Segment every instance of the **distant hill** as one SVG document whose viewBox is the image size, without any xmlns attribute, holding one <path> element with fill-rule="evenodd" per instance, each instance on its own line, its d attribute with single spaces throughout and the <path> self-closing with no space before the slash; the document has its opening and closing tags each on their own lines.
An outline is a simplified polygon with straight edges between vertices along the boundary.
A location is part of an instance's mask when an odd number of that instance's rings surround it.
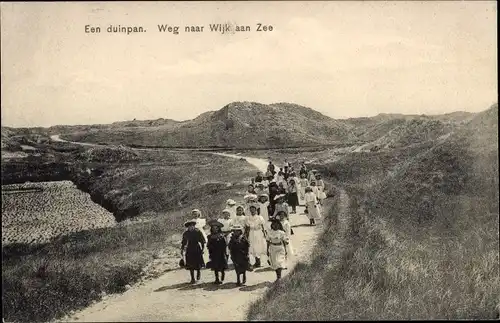
<svg viewBox="0 0 500 323">
<path fill-rule="evenodd" d="M 367 150 L 391 149 L 417 143 L 435 140 L 451 134 L 454 130 L 470 121 L 476 114 L 465 112 L 456 112 L 440 115 L 420 115 L 382 114 L 372 117 L 354 118 L 335 120 L 312 109 L 292 103 L 277 103 L 268 105 L 255 102 L 233 102 L 216 111 L 208 111 L 191 120 L 183 121 L 168 119 L 120 121 L 111 124 L 83 125 L 60 125 L 47 128 L 12 128 L 2 127 L 2 148 L 19 147 L 18 135 L 32 138 L 40 142 L 40 138 L 33 138 L 34 134 L 43 135 L 44 139 L 53 134 L 62 134 L 62 137 L 74 141 L 124 145 L 193 148 L 263 148 L 321 146 L 336 144 L 357 143 L 365 144 L 360 148 Z"/>
<path fill-rule="evenodd" d="M 448 135 L 472 119 L 476 114 L 465 112 L 456 112 L 442 115 L 413 115 L 391 114 L 380 114 L 374 117 L 368 118 L 353 118 L 345 120 L 352 125 L 354 134 L 359 141 L 366 142 L 362 149 L 374 150 L 396 148 L 435 140 Z"/>
<path fill-rule="evenodd" d="M 216 147 L 239 148 L 268 148 L 288 146 L 307 146 L 331 144 L 356 139 L 352 132 L 353 126 L 341 121 L 335 120 L 312 109 L 295 104 L 285 103 L 279 103 L 267 105 L 254 102 L 233 102 L 216 111 L 207 112 L 194 119 L 182 122 L 177 122 L 169 120 L 161 124 L 138 124 L 134 127 L 129 126 L 92 129 L 65 134 L 65 138 L 77 141 L 149 146 L 178 147 Z"/>
</svg>

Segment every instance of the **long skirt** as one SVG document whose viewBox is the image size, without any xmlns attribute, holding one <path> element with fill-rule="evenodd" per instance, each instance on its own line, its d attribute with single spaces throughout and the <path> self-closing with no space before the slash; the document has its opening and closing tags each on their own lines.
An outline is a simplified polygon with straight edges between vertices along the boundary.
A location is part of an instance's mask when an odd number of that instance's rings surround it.
<svg viewBox="0 0 500 323">
<path fill-rule="evenodd" d="M 288 193 L 287 196 L 288 204 L 293 207 L 295 206 L 295 207 L 299 205 L 299 201 L 298 196 L 296 192 L 292 193 Z"/>
<path fill-rule="evenodd" d="M 270 267 L 274 270 L 281 268 L 286 268 L 286 260 L 285 247 L 282 245 L 272 245 L 272 243 L 269 247 L 269 259 L 271 264 Z"/>
<path fill-rule="evenodd" d="M 327 198 L 325 197 L 327 197 L 323 187 L 320 187 L 318 188 L 318 192 L 317 196 L 318 200 L 323 200 Z"/>
<path fill-rule="evenodd" d="M 314 219 L 316 220 L 321 218 L 321 207 L 313 202 L 309 202 L 311 203 L 307 203 L 308 217 L 310 219 Z"/>
<path fill-rule="evenodd" d="M 185 269 L 190 270 L 198 270 L 205 266 L 205 263 L 203 258 L 203 254 L 199 245 L 199 244 L 194 245 L 196 246 L 189 247 L 187 248 L 185 256 Z"/>
<path fill-rule="evenodd" d="M 304 200 L 305 198 L 305 187 L 300 187 L 299 190 L 300 200 Z"/>
<path fill-rule="evenodd" d="M 261 257 L 262 255 L 266 255 L 267 243 L 264 234 L 261 229 L 250 229 L 248 238 L 250 247 L 249 248 L 249 254 L 255 257 Z"/>
</svg>

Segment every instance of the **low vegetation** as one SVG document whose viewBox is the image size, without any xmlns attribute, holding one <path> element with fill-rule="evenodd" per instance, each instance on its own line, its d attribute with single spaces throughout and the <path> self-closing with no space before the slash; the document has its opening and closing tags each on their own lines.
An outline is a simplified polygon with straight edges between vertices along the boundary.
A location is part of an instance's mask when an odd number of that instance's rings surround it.
<svg viewBox="0 0 500 323">
<path fill-rule="evenodd" d="M 227 198 L 242 200 L 246 179 L 254 175 L 255 169 L 243 161 L 199 152 L 131 149 L 130 145 L 158 144 L 204 146 L 230 146 L 245 148 L 289 146 L 283 150 L 241 151 L 245 154 L 273 160 L 278 167 L 287 159 L 296 165 L 302 160 L 325 175 L 327 187 L 338 185 L 328 193 L 334 197 L 334 208 L 326 218 L 325 229 L 318 242 L 310 265 L 300 264 L 279 284 L 271 287 L 264 299 L 253 304 L 248 314 L 249 319 L 279 320 L 386 319 L 454 319 L 497 318 L 500 302 L 498 230 L 498 106 L 478 115 L 460 114 L 433 117 L 381 115 L 376 117 L 324 122 L 320 125 L 309 123 L 282 136 L 256 135 L 261 123 L 244 121 L 270 117 L 252 111 L 266 106 L 249 103 L 233 103 L 219 111 L 206 113 L 191 121 L 125 122 L 100 126 L 55 127 L 51 129 L 12 129 L 2 127 L 2 184 L 63 180 L 70 181 L 113 215 L 121 224 L 93 229 L 78 225 L 83 231 L 62 234 L 45 243 L 11 243 L 2 246 L 3 317 L 8 321 L 47 321 L 84 307 L 110 293 L 122 292 L 145 275 L 145 269 L 155 259 L 165 257 L 165 268 L 176 268 L 176 257 L 182 224 L 191 208 L 196 207 L 209 217 L 217 216 Z M 49 142 L 48 135 L 73 132 L 72 139 L 87 141 L 123 143 L 129 146 L 91 147 Z M 294 108 L 294 118 L 324 119 L 307 108 L 277 103 L 272 110 L 282 113 Z M 302 145 L 316 144 L 316 148 L 290 148 L 290 143 Z M 59 206 L 49 212 L 62 214 L 69 206 Z M 2 227 L 8 223 L 2 204 Z M 333 137 L 346 139 L 345 143 L 331 142 Z M 329 133 L 319 140 L 314 131 Z M 262 141 L 245 141 L 247 134 Z"/>
<path fill-rule="evenodd" d="M 410 156 L 404 158 L 372 177 L 367 169 L 359 166 L 366 164 L 361 154 L 345 157 L 350 160 L 359 158 L 355 172 L 349 173 L 343 160 L 331 165 L 348 181 L 344 187 L 349 197 L 349 209 L 342 213 L 338 207 L 330 214 L 326 228 L 316 247 L 311 265 L 300 264 L 280 285 L 271 288 L 264 298 L 253 304 L 248 314 L 250 320 L 324 320 L 385 319 L 389 320 L 426 319 L 498 319 L 500 299 L 498 216 L 498 106 L 478 116 L 444 141 L 438 141 L 431 147 L 422 146 Z M 367 178 L 373 178 L 369 185 L 364 184 Z"/>
<path fill-rule="evenodd" d="M 3 297 L 3 317 L 8 321 L 30 322 L 51 320 L 99 300 L 106 294 L 121 292 L 147 274 L 144 269 L 159 257 L 164 257 L 163 270 L 177 267 L 177 258 L 182 226 L 191 208 L 197 207 L 210 218 L 219 214 L 229 197 L 242 202 L 241 193 L 246 186 L 242 181 L 255 174 L 256 170 L 249 164 L 240 160 L 200 153 L 132 150 L 123 147 L 93 148 L 89 149 L 58 144 L 53 150 L 42 150 L 42 155 L 29 161 L 23 158 L 11 160 L 6 164 L 2 163 L 2 178 L 6 183 L 46 180 L 72 180 L 77 187 L 90 194 L 92 200 L 112 212 L 120 224 L 110 227 L 94 229 L 80 226 L 74 218 L 89 213 L 75 205 L 75 199 L 65 198 L 40 209 L 30 210 L 43 201 L 25 200 L 30 197 L 38 200 L 40 192 L 25 192 L 24 199 L 10 206 L 16 214 L 9 214 L 8 204 L 3 212 L 2 227 L 7 225 L 4 212 L 11 217 L 31 211 L 30 216 L 36 216 L 37 212 L 43 213 L 45 221 L 38 222 L 38 231 L 45 229 L 56 216 L 72 222 L 63 234 L 46 243 L 11 243 L 2 246 L 3 262 L 2 275 Z M 9 185 L 12 194 L 12 189 L 26 189 L 48 184 L 26 184 Z M 71 233 L 74 226 L 87 230 Z M 35 225 L 33 220 L 28 225 Z"/>
</svg>

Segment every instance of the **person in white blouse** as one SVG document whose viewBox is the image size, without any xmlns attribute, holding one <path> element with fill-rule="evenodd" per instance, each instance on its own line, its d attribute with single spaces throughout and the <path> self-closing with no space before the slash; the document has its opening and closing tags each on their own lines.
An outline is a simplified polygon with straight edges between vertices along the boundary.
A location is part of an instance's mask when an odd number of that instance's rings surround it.
<svg viewBox="0 0 500 323">
<path fill-rule="evenodd" d="M 238 205 L 236 208 L 236 215 L 234 219 L 232 219 L 232 224 L 233 226 L 238 225 L 242 226 L 244 229 L 246 224 L 246 219 L 245 210 L 243 206 L 242 205 Z M 245 229 L 243 233 L 246 234 Z"/>
<path fill-rule="evenodd" d="M 230 218 L 233 219 L 236 217 L 236 202 L 232 199 L 228 199 L 226 203 L 226 207 L 230 212 Z"/>
<path fill-rule="evenodd" d="M 232 229 L 231 231 L 232 223 L 231 214 L 230 210 L 226 208 L 222 212 L 222 217 L 220 217 L 217 221 L 223 224 L 221 231 L 225 238 L 227 244 L 229 243 L 231 236 Z M 227 255 L 229 255 L 229 249 L 227 249 Z"/>
<path fill-rule="evenodd" d="M 311 187 L 307 187 L 306 189 L 305 198 L 306 207 L 308 215 L 308 217 L 310 221 L 310 225 L 315 225 L 317 220 L 321 218 L 321 216 L 317 198 L 316 194 L 314 193 L 312 188 Z"/>
<path fill-rule="evenodd" d="M 261 265 L 261 257 L 267 254 L 267 246 L 265 236 L 266 235 L 265 224 L 266 224 L 263 217 L 257 214 L 257 208 L 255 205 L 251 205 L 249 209 L 250 210 L 250 214 L 246 216 L 246 222 L 245 224 L 247 231 L 246 237 L 247 236 L 250 246 L 249 251 L 249 255 L 253 256 L 255 260 L 254 267 L 258 269 Z"/>
<path fill-rule="evenodd" d="M 203 235 L 203 236 L 205 239 L 206 242 L 207 240 L 207 235 L 205 231 L 206 224 L 206 220 L 202 215 L 201 211 L 198 209 L 193 209 L 191 212 L 191 214 L 196 223 L 195 227 L 200 230 Z"/>
</svg>

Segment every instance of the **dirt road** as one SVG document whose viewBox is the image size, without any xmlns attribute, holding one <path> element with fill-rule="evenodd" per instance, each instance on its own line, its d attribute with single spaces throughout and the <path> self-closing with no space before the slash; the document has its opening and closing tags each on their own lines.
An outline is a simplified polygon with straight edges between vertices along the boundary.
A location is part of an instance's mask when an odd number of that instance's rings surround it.
<svg viewBox="0 0 500 323">
<path fill-rule="evenodd" d="M 259 298 L 275 280 L 275 272 L 267 268 L 267 259 L 263 258 L 264 268 L 257 269 L 253 272 L 248 273 L 246 286 L 240 287 L 236 285 L 236 277 L 234 271 L 228 271 L 224 285 L 213 285 L 214 276 L 210 270 L 203 270 L 201 281 L 194 285 L 189 284 L 189 272 L 183 269 L 174 270 L 166 273 L 157 279 L 149 281 L 142 285 L 136 285 L 120 295 L 114 295 L 71 316 L 62 320 L 66 322 L 95 322 L 160 321 L 202 321 L 245 320 L 246 312 L 251 302 Z M 288 270 L 283 271 L 284 276 L 291 271 L 298 260 L 307 261 L 318 234 L 321 229 L 321 224 L 314 227 L 309 226 L 309 220 L 303 212 L 305 207 L 298 207 L 298 213 L 289 217 L 294 230 L 292 242 L 296 254 L 289 262 Z M 260 170 L 265 171 L 268 161 L 255 158 L 243 157 L 250 163 Z M 232 158 L 243 158 L 238 155 L 220 154 Z"/>
</svg>

